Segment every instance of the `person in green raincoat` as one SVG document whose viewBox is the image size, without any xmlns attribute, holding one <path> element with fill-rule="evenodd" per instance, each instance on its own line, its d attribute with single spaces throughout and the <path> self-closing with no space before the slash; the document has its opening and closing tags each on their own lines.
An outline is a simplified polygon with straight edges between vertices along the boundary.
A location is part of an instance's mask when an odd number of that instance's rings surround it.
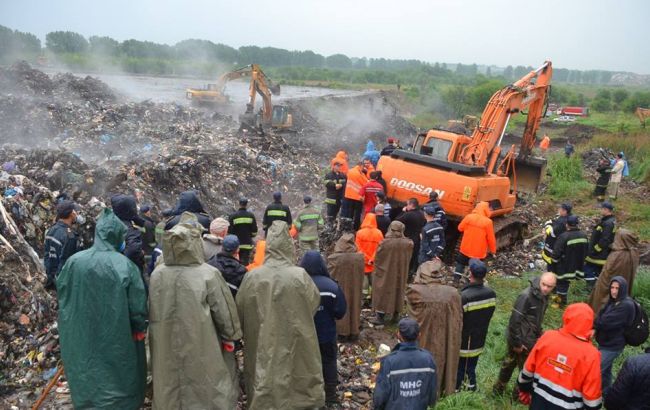
<svg viewBox="0 0 650 410">
<path fill-rule="evenodd" d="M 164 233 L 162 239 L 164 262 L 153 271 L 150 282 L 150 328 L 149 337 L 154 385 L 153 408 L 158 410 L 165 409 L 235 409 L 239 390 L 235 368 L 234 341 L 241 338 L 241 330 L 236 306 L 231 291 L 218 269 L 205 263 L 200 226 L 196 217 L 188 213 L 184 213 L 179 224 Z M 194 221 L 184 221 L 189 215 Z"/>
<path fill-rule="evenodd" d="M 61 354 L 75 409 L 139 409 L 144 402 L 146 370 L 144 335 L 147 325 L 147 300 L 144 286 L 138 267 L 120 252 L 124 245 L 127 228 L 110 209 L 104 209 L 97 220 L 94 243 L 90 249 L 77 253 L 68 259 L 57 279 L 59 310 L 59 326 Z"/>
<path fill-rule="evenodd" d="M 323 406 L 325 401 L 320 352 L 313 317 L 320 304 L 320 293 L 313 281 L 303 268 L 295 266 L 294 247 L 285 221 L 274 221 L 268 232 L 266 240 L 266 251 L 264 264 L 246 274 L 239 289 L 236 300 L 243 331 L 244 349 L 244 376 L 249 410 L 282 410 L 316 408 Z"/>
</svg>

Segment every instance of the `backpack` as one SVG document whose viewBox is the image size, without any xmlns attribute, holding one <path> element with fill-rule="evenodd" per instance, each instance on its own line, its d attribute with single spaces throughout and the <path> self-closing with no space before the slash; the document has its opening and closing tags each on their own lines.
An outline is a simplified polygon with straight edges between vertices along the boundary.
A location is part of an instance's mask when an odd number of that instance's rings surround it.
<svg viewBox="0 0 650 410">
<path fill-rule="evenodd" d="M 625 329 L 624 336 L 627 344 L 633 346 L 639 346 L 647 340 L 650 332 L 648 319 L 648 315 L 640 304 L 636 299 L 632 299 L 635 307 L 635 316 L 631 325 Z"/>
</svg>

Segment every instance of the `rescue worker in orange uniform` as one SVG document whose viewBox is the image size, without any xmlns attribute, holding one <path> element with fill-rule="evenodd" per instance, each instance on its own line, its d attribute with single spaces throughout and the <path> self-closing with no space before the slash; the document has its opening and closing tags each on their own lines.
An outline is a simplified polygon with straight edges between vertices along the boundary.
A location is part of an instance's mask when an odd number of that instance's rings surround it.
<svg viewBox="0 0 650 410">
<path fill-rule="evenodd" d="M 364 281 L 363 290 L 364 296 L 370 297 L 369 288 L 372 282 L 371 275 L 374 269 L 374 262 L 377 249 L 380 243 L 384 238 L 383 234 L 377 227 L 376 217 L 374 213 L 367 213 L 360 230 L 356 233 L 355 243 L 359 252 L 361 252 L 364 256 L 364 261 L 365 265 L 364 270 Z"/>
<path fill-rule="evenodd" d="M 550 146 L 550 138 L 547 136 L 549 135 L 544 135 L 539 145 L 540 148 L 542 152 L 544 155 Z"/>
<path fill-rule="evenodd" d="M 348 159 L 347 153 L 344 151 L 339 151 L 336 155 L 331 161 L 331 167 L 333 168 L 335 162 L 339 162 L 341 164 L 340 167 L 339 171 L 343 173 L 346 176 L 349 170 Z"/>
<path fill-rule="evenodd" d="M 600 354 L 590 341 L 593 331 L 594 314 L 588 304 L 576 303 L 568 306 L 563 315 L 563 326 L 558 330 L 550 330 L 544 333 L 532 349 L 518 378 L 520 391 L 519 398 L 522 403 L 529 404 L 531 410 L 566 409 L 600 409 L 602 402 L 600 360 Z"/>
<path fill-rule="evenodd" d="M 463 234 L 459 252 L 456 258 L 456 266 L 454 274 L 454 281 L 457 285 L 463 276 L 470 259 L 484 259 L 487 255 L 488 250 L 491 254 L 496 254 L 496 240 L 493 227 L 493 221 L 489 218 L 490 210 L 490 205 L 486 202 L 479 202 L 471 214 L 465 216 L 458 226 L 458 231 Z"/>
<path fill-rule="evenodd" d="M 341 212 L 341 222 L 345 221 L 344 226 L 349 226 L 351 220 L 354 231 L 359 230 L 363 208 L 361 189 L 368 181 L 367 172 L 362 163 L 359 163 L 347 172 L 347 178 Z"/>
</svg>

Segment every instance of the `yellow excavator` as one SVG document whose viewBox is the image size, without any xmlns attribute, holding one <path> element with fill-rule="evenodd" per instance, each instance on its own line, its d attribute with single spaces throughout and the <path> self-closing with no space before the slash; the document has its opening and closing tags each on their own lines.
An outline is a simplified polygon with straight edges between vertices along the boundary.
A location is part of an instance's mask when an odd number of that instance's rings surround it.
<svg viewBox="0 0 650 410">
<path fill-rule="evenodd" d="M 471 134 L 479 123 L 478 117 L 471 115 L 465 115 L 462 120 L 448 120 L 447 129 L 454 131 L 458 130 L 462 133 L 466 133 L 468 132 Z"/>
<path fill-rule="evenodd" d="M 246 112 L 239 117 L 242 129 L 267 129 L 270 127 L 277 130 L 285 130 L 293 127 L 293 118 L 286 106 L 272 104 L 272 95 L 280 95 L 280 86 L 273 84 L 269 78 L 264 73 L 258 65 L 254 64 L 251 66 L 249 94 L 249 100 L 246 106 Z M 263 105 L 259 112 L 255 113 L 255 101 L 258 94 L 262 97 Z"/>
<path fill-rule="evenodd" d="M 202 88 L 190 88 L 186 89 L 186 98 L 191 100 L 193 105 L 215 106 L 224 105 L 229 103 L 229 99 L 224 93 L 225 86 L 230 81 L 251 76 L 254 65 L 249 65 L 223 74 L 218 79 L 216 83 L 211 83 Z"/>
<path fill-rule="evenodd" d="M 642 127 L 645 128 L 646 124 L 646 119 L 650 118 L 650 109 L 643 108 L 639 107 L 636 108 L 635 114 L 639 119 Z"/>
</svg>

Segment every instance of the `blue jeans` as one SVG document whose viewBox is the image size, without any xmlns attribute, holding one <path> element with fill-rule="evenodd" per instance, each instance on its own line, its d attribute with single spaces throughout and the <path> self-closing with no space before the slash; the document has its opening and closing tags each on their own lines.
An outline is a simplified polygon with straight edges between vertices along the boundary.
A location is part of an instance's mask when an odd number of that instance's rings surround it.
<svg viewBox="0 0 650 410">
<path fill-rule="evenodd" d="M 477 389 L 476 378 L 476 369 L 479 357 L 478 355 L 474 357 L 460 357 L 459 362 L 457 376 L 456 390 L 459 390 L 461 387 L 466 375 L 469 380 L 468 389 L 473 391 Z"/>
<path fill-rule="evenodd" d="M 618 356 L 622 353 L 623 349 L 617 350 L 610 350 L 599 348 L 601 355 L 601 370 L 602 390 L 604 395 L 611 385 L 612 383 L 612 367 L 613 363 Z"/>
</svg>

